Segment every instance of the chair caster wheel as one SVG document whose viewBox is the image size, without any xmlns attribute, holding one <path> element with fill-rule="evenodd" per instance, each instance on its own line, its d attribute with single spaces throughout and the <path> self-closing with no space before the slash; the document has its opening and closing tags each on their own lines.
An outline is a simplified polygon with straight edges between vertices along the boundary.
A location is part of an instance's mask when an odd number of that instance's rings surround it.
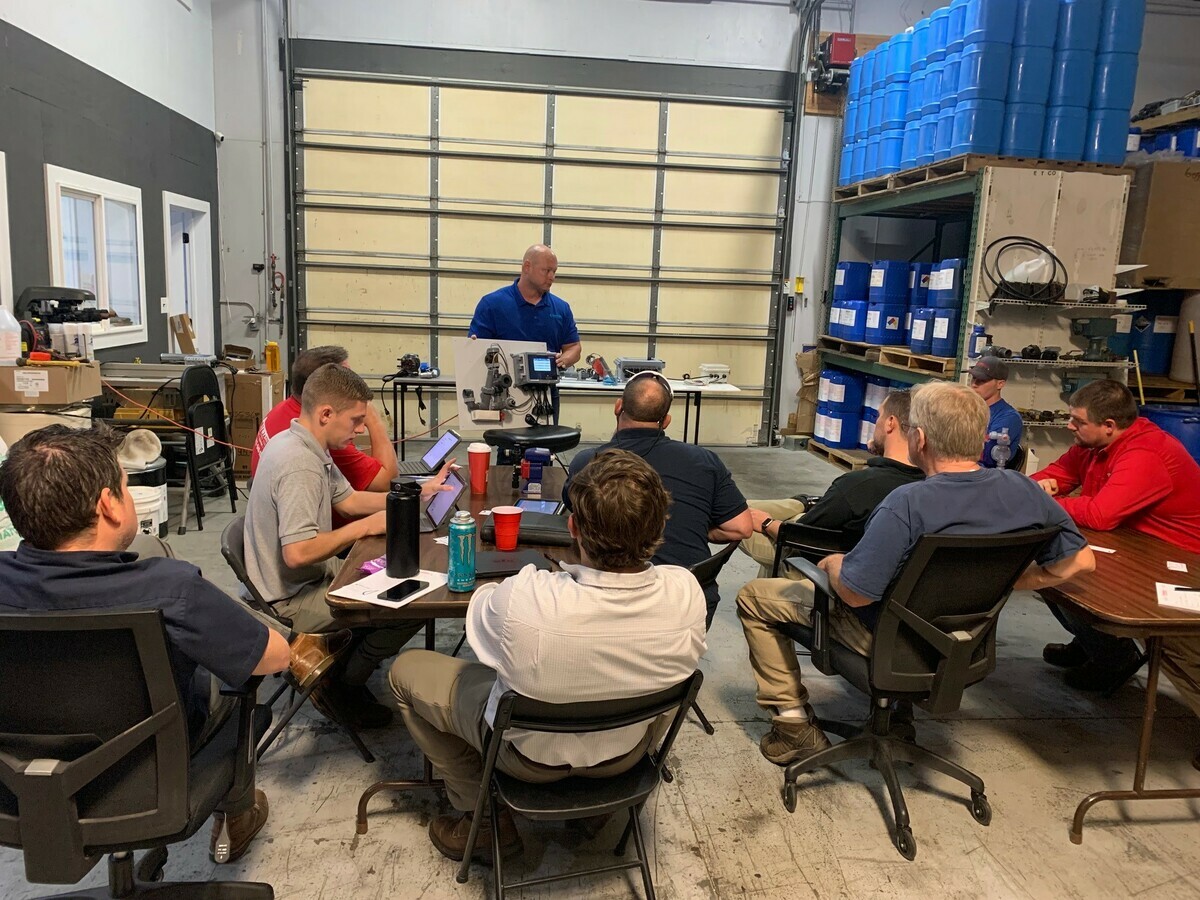
<svg viewBox="0 0 1200 900">
<path fill-rule="evenodd" d="M 786 780 L 783 791 L 783 799 L 785 807 L 789 813 L 794 813 L 797 805 L 797 787 L 795 782 Z"/>
<path fill-rule="evenodd" d="M 164 879 L 164 867 L 168 857 L 167 847 L 153 848 L 143 856 L 136 866 L 135 876 L 138 881 L 147 883 L 160 882 Z"/>
<path fill-rule="evenodd" d="M 989 802 L 984 793 L 973 793 L 971 803 L 971 812 L 976 821 L 985 826 L 990 824 L 992 817 L 992 810 Z"/>
<path fill-rule="evenodd" d="M 911 861 L 915 858 L 917 850 L 917 845 L 910 828 L 897 829 L 894 841 L 895 845 L 900 854 L 907 860 Z"/>
</svg>

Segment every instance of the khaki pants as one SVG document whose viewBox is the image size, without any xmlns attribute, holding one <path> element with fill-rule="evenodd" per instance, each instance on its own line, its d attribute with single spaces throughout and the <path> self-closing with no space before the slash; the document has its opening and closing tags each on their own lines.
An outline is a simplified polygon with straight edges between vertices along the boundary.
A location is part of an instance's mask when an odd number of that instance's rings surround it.
<svg viewBox="0 0 1200 900">
<path fill-rule="evenodd" d="M 775 543 L 759 532 L 755 532 L 751 537 L 740 542 L 740 549 L 760 564 L 759 578 L 769 578 L 774 561 Z M 805 511 L 805 505 L 800 501 L 788 498 L 777 500 L 753 500 L 747 501 L 749 507 L 758 510 L 779 521 L 791 521 L 803 515 Z"/>
<path fill-rule="evenodd" d="M 1162 643 L 1162 670 L 1177 688 L 1185 701 L 1196 715 L 1200 717 L 1200 637 L 1166 637 Z"/>
<path fill-rule="evenodd" d="M 808 693 L 802 682 L 801 669 L 792 638 L 777 628 L 780 623 L 811 625 L 814 596 L 813 584 L 808 580 L 772 579 L 754 579 L 744 586 L 737 596 L 738 615 L 745 633 L 751 665 L 757 682 L 757 702 L 764 708 L 786 709 L 807 704 Z M 848 607 L 831 597 L 829 632 L 834 639 L 863 656 L 870 655 L 873 635 Z"/>
<path fill-rule="evenodd" d="M 390 669 L 389 680 L 409 732 L 418 746 L 445 780 L 447 796 L 454 807 L 461 811 L 474 811 L 483 775 L 483 755 L 488 729 L 483 714 L 497 675 L 488 666 L 424 650 L 409 650 L 400 655 Z M 572 776 L 603 778 L 626 772 L 642 757 L 661 729 L 648 727 L 646 738 L 626 755 L 591 767 L 545 766 L 526 759 L 506 742 L 497 756 L 497 768 L 513 777 L 532 783 L 550 783 Z"/>
<path fill-rule="evenodd" d="M 414 620 L 391 627 L 369 630 L 357 637 L 357 644 L 349 655 L 339 681 L 349 685 L 363 685 L 383 662 L 395 655 L 425 625 L 423 620 Z M 291 619 L 294 632 L 323 633 L 340 630 L 341 626 L 335 621 L 326 599 L 328 589 L 344 561 L 335 558 L 326 561 L 326 578 L 322 582 L 308 586 L 292 597 L 273 603 L 273 609 L 281 615 Z"/>
</svg>

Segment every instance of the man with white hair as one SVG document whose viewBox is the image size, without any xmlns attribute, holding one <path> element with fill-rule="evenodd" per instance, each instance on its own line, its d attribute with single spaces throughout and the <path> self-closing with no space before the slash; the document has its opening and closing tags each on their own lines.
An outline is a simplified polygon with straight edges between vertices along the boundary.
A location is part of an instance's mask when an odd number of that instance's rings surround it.
<svg viewBox="0 0 1200 900">
<path fill-rule="evenodd" d="M 908 431 L 909 457 L 925 474 L 925 480 L 895 488 L 876 508 L 859 543 L 849 553 L 829 556 L 820 563 L 834 592 L 830 609 L 829 631 L 835 640 L 865 656 L 870 655 L 874 630 L 886 590 L 924 534 L 997 534 L 1024 529 L 1059 527 L 1061 531 L 1018 581 L 1016 589 L 1037 589 L 1055 585 L 1094 568 L 1094 555 L 1070 518 L 1031 479 L 1010 470 L 981 468 L 979 459 L 989 421 L 986 402 L 968 387 L 943 382 L 924 384 L 913 389 Z M 788 623 L 810 625 L 814 599 L 813 584 L 807 580 L 755 579 L 741 589 L 736 600 L 758 686 L 757 702 L 773 712 L 772 727 L 759 744 L 763 756 L 783 766 L 830 746 L 809 705 L 792 639 L 779 626 Z"/>
</svg>

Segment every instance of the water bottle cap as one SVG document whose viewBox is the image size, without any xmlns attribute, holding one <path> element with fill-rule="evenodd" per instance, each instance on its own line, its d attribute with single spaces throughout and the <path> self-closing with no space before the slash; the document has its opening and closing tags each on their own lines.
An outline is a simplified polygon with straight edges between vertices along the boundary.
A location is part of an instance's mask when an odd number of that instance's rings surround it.
<svg viewBox="0 0 1200 900">
<path fill-rule="evenodd" d="M 460 510 L 460 511 L 455 512 L 451 520 L 452 523 L 457 523 L 461 524 L 469 522 L 473 523 L 473 518 L 469 512 Z"/>
</svg>

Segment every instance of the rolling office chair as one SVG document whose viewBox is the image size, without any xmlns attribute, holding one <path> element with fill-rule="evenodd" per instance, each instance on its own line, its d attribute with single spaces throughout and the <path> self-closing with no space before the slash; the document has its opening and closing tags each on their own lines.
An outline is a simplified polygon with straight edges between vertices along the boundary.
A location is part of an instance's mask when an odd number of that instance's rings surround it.
<svg viewBox="0 0 1200 900">
<path fill-rule="evenodd" d="M 274 897 L 270 884 L 230 882 L 160 883 L 169 845 L 193 836 L 227 797 L 244 795 L 253 785 L 254 761 L 250 751 L 257 731 L 267 723 L 253 710 L 258 677 L 238 692 L 237 712 L 215 727 L 210 738 L 192 753 L 185 712 L 172 670 L 161 610 L 0 615 L 0 651 L 6 678 L 24 689 L 0 691 L 0 845 L 22 850 L 27 881 L 45 884 L 74 884 L 90 872 L 103 854 L 109 854 L 109 886 L 59 895 L 74 898 L 159 896 L 211 900 Z M 135 874 L 132 851 L 149 848 Z"/>
<path fill-rule="evenodd" d="M 688 568 L 699 583 L 702 590 L 711 585 L 715 585 L 721 570 L 738 546 L 736 542 L 728 544 L 717 553 L 702 561 Z M 715 730 L 696 701 L 692 702 L 691 709 L 696 716 L 705 732 L 710 735 L 714 734 Z M 711 627 L 712 617 L 710 614 L 706 619 L 706 630 Z"/>
<path fill-rule="evenodd" d="M 894 766 L 894 759 L 929 768 L 962 782 L 971 789 L 971 813 L 980 824 L 989 825 L 992 816 L 982 780 L 960 765 L 890 732 L 891 706 L 895 701 L 910 701 L 937 715 L 958 710 L 964 689 L 981 680 L 995 668 L 995 634 L 998 617 L 1017 579 L 1059 531 L 1053 528 L 994 535 L 924 535 L 885 593 L 869 658 L 861 655 L 830 638 L 828 623 L 832 591 L 826 574 L 810 561 L 799 556 L 788 561 L 815 585 L 812 626 L 786 624 L 780 630 L 811 650 L 812 662 L 821 673 L 840 675 L 871 698 L 870 714 L 865 727 L 820 719 L 821 729 L 847 739 L 787 766 L 782 797 L 789 812 L 796 811 L 797 781 L 800 774 L 851 759 L 869 759 L 882 775 L 892 800 L 895 829 L 892 840 L 902 856 L 911 861 L 917 853 L 908 812 Z"/>
<path fill-rule="evenodd" d="M 483 441 L 499 450 L 498 459 L 510 458 L 514 461 L 512 484 L 513 489 L 519 488 L 520 464 L 526 450 L 533 447 L 546 448 L 553 455 L 572 449 L 581 442 L 581 429 L 557 425 L 538 425 L 522 428 L 490 429 L 483 432 Z"/>
<path fill-rule="evenodd" d="M 780 577 L 785 568 L 792 570 L 796 568 L 792 563 L 792 558 L 799 557 L 815 564 L 827 556 L 839 553 L 850 552 L 855 542 L 848 538 L 843 531 L 812 526 L 799 522 L 781 522 L 775 545 L 775 555 L 771 573 L 771 578 Z"/>
<path fill-rule="evenodd" d="M 688 708 L 692 705 L 704 677 L 698 670 L 676 686 L 654 694 L 634 698 L 563 704 L 542 703 L 509 691 L 500 698 L 493 723 L 485 745 L 483 778 L 462 863 L 455 880 L 466 883 L 485 807 L 489 805 L 491 821 L 497 822 L 500 803 L 529 820 L 566 821 L 628 811 L 628 822 L 614 853 L 623 857 L 630 835 L 634 838 L 637 860 L 514 883 L 505 883 L 499 843 L 499 828 L 492 828 L 492 856 L 494 863 L 494 897 L 502 900 L 508 890 L 575 879 L 583 875 L 630 869 L 640 869 L 647 900 L 655 900 L 655 891 L 639 819 L 641 809 L 662 778 L 664 766 Z M 572 777 L 546 784 L 534 784 L 514 778 L 496 768 L 497 756 L 509 728 L 552 733 L 578 734 L 609 730 L 644 722 L 674 711 L 671 723 L 657 750 L 649 752 L 627 772 L 605 778 Z"/>
</svg>

